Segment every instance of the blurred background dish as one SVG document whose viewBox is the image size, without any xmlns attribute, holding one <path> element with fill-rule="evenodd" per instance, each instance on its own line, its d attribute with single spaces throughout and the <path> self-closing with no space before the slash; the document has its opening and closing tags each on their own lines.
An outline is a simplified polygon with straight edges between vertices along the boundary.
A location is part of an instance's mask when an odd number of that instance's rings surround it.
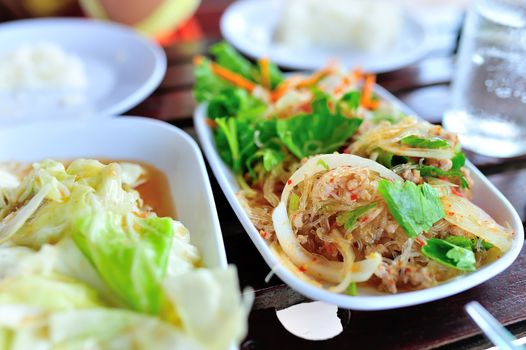
<svg viewBox="0 0 526 350">
<path fill-rule="evenodd" d="M 117 115 L 130 109 L 146 98 L 159 84 L 166 70 L 166 56 L 158 45 L 123 26 L 82 19 L 34 19 L 11 22 L 0 26 L 0 41 L 3 45 L 0 49 L 0 76 L 3 81 L 0 87 L 0 124 L 18 123 L 36 119 L 57 119 L 75 116 L 79 118 L 86 118 L 93 114 L 104 115 Z"/>
<path fill-rule="evenodd" d="M 221 30 L 225 39 L 247 55 L 254 57 L 267 57 L 281 66 L 298 69 L 317 69 L 325 65 L 328 60 L 337 59 L 346 67 L 358 66 L 367 71 L 379 73 L 394 70 L 410 64 L 423 57 L 429 49 L 426 27 L 416 17 L 397 2 L 379 0 L 374 2 L 362 0 L 329 0 L 321 2 L 314 0 L 301 1 L 297 0 L 246 0 L 233 3 L 225 12 L 221 20 Z"/>
</svg>

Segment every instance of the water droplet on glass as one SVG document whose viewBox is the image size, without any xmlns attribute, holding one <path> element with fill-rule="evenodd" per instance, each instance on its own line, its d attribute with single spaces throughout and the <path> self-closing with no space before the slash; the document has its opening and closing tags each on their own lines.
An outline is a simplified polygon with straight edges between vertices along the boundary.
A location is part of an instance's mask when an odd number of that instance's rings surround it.
<svg viewBox="0 0 526 350">
<path fill-rule="evenodd" d="M 472 57 L 472 61 L 477 65 L 482 65 L 484 62 L 485 61 L 483 56 L 479 54 L 474 54 Z"/>
<path fill-rule="evenodd" d="M 500 87 L 496 89 L 495 90 L 495 94 L 500 98 L 508 98 L 510 97 L 512 93 L 512 89 L 508 87 Z"/>
</svg>

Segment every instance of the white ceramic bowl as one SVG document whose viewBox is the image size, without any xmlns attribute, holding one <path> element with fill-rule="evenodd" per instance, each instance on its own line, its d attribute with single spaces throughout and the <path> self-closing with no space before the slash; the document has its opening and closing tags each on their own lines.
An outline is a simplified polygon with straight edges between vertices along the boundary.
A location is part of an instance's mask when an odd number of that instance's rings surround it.
<svg viewBox="0 0 526 350">
<path fill-rule="evenodd" d="M 227 262 L 213 195 L 206 169 L 199 147 L 191 137 L 179 129 L 166 123 L 147 118 L 131 117 L 120 117 L 112 119 L 104 119 L 83 123 L 76 121 L 60 121 L 22 125 L 0 129 L 0 162 L 11 161 L 25 162 L 38 161 L 49 158 L 60 160 L 86 158 L 142 161 L 152 165 L 163 172 L 167 177 L 178 220 L 189 229 L 192 243 L 199 248 L 206 266 L 226 268 Z"/>
<path fill-rule="evenodd" d="M 246 231 L 267 263 L 284 282 L 300 293 L 314 300 L 319 300 L 346 308 L 358 310 L 382 310 L 403 307 L 428 302 L 446 297 L 466 290 L 484 282 L 497 275 L 511 265 L 521 251 L 524 239 L 524 232 L 522 223 L 516 211 L 503 195 L 481 172 L 468 162 L 467 167 L 471 172 L 474 183 L 472 188 L 474 202 L 486 211 L 499 223 L 508 223 L 515 231 L 514 241 L 511 249 L 499 259 L 494 262 L 483 267 L 475 272 L 464 275 L 434 287 L 422 290 L 395 294 L 382 294 L 371 289 L 365 290 L 361 288 L 359 297 L 333 293 L 303 281 L 281 264 L 278 258 L 271 250 L 266 241 L 262 238 L 237 199 L 235 194 L 239 189 L 232 172 L 221 160 L 215 148 L 212 131 L 205 122 L 206 118 L 206 105 L 200 105 L 196 110 L 194 116 L 194 123 L 202 148 L 223 191 Z M 393 96 L 378 86 L 375 91 L 379 96 L 395 104 L 405 112 L 414 115 L 411 111 Z"/>
</svg>

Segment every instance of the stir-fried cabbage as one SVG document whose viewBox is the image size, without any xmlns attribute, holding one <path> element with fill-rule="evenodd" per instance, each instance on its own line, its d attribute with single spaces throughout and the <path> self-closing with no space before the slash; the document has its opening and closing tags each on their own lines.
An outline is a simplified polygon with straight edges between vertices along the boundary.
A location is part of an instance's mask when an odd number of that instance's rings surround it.
<svg viewBox="0 0 526 350">
<path fill-rule="evenodd" d="M 0 349 L 77 349 L 81 348 L 130 349 L 227 349 L 242 339 L 246 332 L 246 321 L 251 302 L 251 293 L 241 297 L 235 267 L 227 270 L 201 268 L 201 257 L 196 247 L 191 244 L 189 231 L 180 223 L 170 218 L 161 218 L 145 205 L 135 187 L 147 180 L 147 171 L 139 165 L 131 163 L 111 163 L 106 165 L 94 160 L 79 159 L 68 165 L 49 160 L 34 164 L 28 173 L 19 178 L 0 188 L 3 200 L 0 204 Z"/>
</svg>

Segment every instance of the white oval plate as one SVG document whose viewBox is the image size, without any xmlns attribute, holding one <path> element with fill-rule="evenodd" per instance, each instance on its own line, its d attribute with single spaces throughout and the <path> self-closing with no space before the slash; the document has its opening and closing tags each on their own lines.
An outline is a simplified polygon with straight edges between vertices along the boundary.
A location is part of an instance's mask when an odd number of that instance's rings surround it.
<svg viewBox="0 0 526 350">
<path fill-rule="evenodd" d="M 269 266 L 285 283 L 298 292 L 314 300 L 318 300 L 337 305 L 343 308 L 358 310 L 381 310 L 397 308 L 429 302 L 459 293 L 484 282 L 495 276 L 510 266 L 520 253 L 524 239 L 523 225 L 517 212 L 504 196 L 478 169 L 468 162 L 467 167 L 471 172 L 474 183 L 472 188 L 474 202 L 487 212 L 500 223 L 509 223 L 515 232 L 514 241 L 511 249 L 496 261 L 483 267 L 475 272 L 464 275 L 434 287 L 422 290 L 395 294 L 383 294 L 371 289 L 360 288 L 360 296 L 350 296 L 333 293 L 303 281 L 281 264 L 277 256 L 272 252 L 267 243 L 261 236 L 236 197 L 236 193 L 239 189 L 233 173 L 221 160 L 215 148 L 212 131 L 206 123 L 206 105 L 202 104 L 196 110 L 194 114 L 194 123 L 201 146 L 219 184 L 241 223 L 257 248 Z M 414 115 L 410 110 L 394 97 L 381 87 L 377 87 L 375 91 L 380 97 L 393 103 L 406 113 Z"/>
<path fill-rule="evenodd" d="M 167 177 L 172 198 L 175 207 L 177 220 L 181 221 L 189 230 L 192 243 L 198 247 L 207 267 L 227 268 L 227 261 L 212 191 L 202 155 L 195 141 L 183 131 L 166 123 L 147 118 L 133 117 L 121 117 L 96 120 L 85 123 L 73 120 L 65 121 L 55 121 L 13 126 L 0 129 L 0 161 L 32 162 L 50 158 L 60 160 L 83 158 L 138 161 L 150 164 L 163 172 Z"/>
<path fill-rule="evenodd" d="M 321 48 L 301 49 L 290 47 L 273 41 L 273 35 L 279 14 L 278 2 L 270 0 L 244 0 L 235 2 L 229 6 L 222 16 L 220 24 L 222 34 L 225 39 L 242 52 L 252 57 L 267 57 L 273 62 L 283 67 L 305 70 L 314 70 L 319 69 L 326 65 L 329 60 L 338 59 L 341 64 L 347 67 L 360 67 L 365 71 L 377 73 L 395 70 L 413 63 L 424 56 L 430 50 L 430 44 L 425 26 L 408 12 L 404 12 L 403 29 L 398 44 L 387 53 L 365 53 L 340 50 L 325 50 Z"/>
<path fill-rule="evenodd" d="M 52 43 L 60 47 L 67 53 L 75 55 L 83 62 L 88 80 L 88 86 L 81 96 L 82 104 L 69 106 L 49 102 L 50 98 L 42 98 L 42 96 L 29 96 L 17 101 L 9 101 L 8 97 L 0 96 L 1 100 L 7 100 L 0 104 L 0 124 L 5 124 L 47 119 L 106 116 L 117 115 L 127 111 L 138 104 L 151 94 L 160 83 L 166 71 L 166 57 L 161 47 L 127 27 L 112 23 L 86 19 L 50 18 L 13 21 L 0 25 L 0 56 L 15 49 L 21 44 Z"/>
</svg>

